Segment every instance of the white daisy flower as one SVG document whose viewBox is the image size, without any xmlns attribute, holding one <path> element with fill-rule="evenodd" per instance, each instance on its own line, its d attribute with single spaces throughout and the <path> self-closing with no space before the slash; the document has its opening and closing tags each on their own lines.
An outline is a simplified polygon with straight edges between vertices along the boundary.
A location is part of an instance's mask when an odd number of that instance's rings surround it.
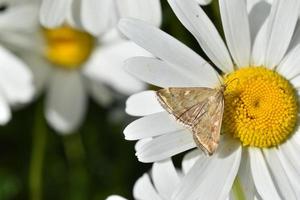
<svg viewBox="0 0 300 200">
<path fill-rule="evenodd" d="M 171 199 L 171 198 L 179 184 L 183 171 L 180 171 L 175 168 L 172 161 L 169 159 L 159 162 L 153 164 L 152 169 L 150 173 L 146 173 L 137 180 L 135 184 L 133 189 L 133 193 L 134 199 L 143 200 L 163 200 L 163 199 L 167 200 Z M 126 200 L 125 198 L 117 195 L 111 195 L 105 200 Z M 184 164 L 185 168 L 189 164 Z"/>
<path fill-rule="evenodd" d="M 299 55 L 300 45 L 288 50 L 293 35 L 297 20 L 300 1 L 296 0 L 282 1 L 278 0 L 273 3 L 270 13 L 258 32 L 252 43 L 248 16 L 245 1 L 237 0 L 220 0 L 220 10 L 228 51 L 215 27 L 195 0 L 169 0 L 172 9 L 183 24 L 195 37 L 204 51 L 211 61 L 222 73 L 219 73 L 206 61 L 190 49 L 167 34 L 152 26 L 137 20 L 123 19 L 118 26 L 124 34 L 158 58 L 137 57 L 128 60 L 125 65 L 126 69 L 135 76 L 149 83 L 163 88 L 174 87 L 203 87 L 216 88 L 223 84 L 229 83 L 224 91 L 225 107 L 223 116 L 221 141 L 216 153 L 212 157 L 207 157 L 200 153 L 195 156 L 197 160 L 194 166 L 183 180 L 175 199 L 226 199 L 235 179 L 241 184 L 240 191 L 248 197 L 252 197 L 256 194 L 254 186 L 262 199 L 300 199 L 299 172 L 300 167 L 297 156 L 300 150 L 300 135 L 297 122 L 299 113 L 298 105 L 300 80 Z M 124 131 L 126 140 L 139 140 L 136 154 L 140 162 L 153 162 L 165 159 L 196 147 L 191 130 L 178 123 L 162 107 L 157 100 L 155 91 L 144 91 L 130 97 L 127 102 L 127 113 L 137 116 L 145 116 L 129 124 Z"/>
<path fill-rule="evenodd" d="M 146 85 L 126 73 L 122 68 L 124 60 L 133 56 L 144 55 L 150 56 L 149 53 L 132 42 L 121 38 L 117 31 L 110 32 L 100 38 L 96 38 L 86 32 L 75 29 L 69 26 L 65 26 L 53 29 L 46 29 L 40 30 L 45 41 L 43 45 L 32 51 L 42 50 L 39 55 L 29 50 L 21 56 L 28 64 L 31 68 L 34 75 L 36 88 L 39 94 L 44 90 L 46 94 L 45 115 L 47 121 L 53 129 L 59 133 L 66 134 L 74 132 L 83 122 L 87 107 L 88 96 L 93 97 L 100 105 L 105 106 L 110 104 L 116 94 L 129 95 L 133 93 L 144 89 Z"/>
<path fill-rule="evenodd" d="M 31 16 L 27 16 L 34 8 L 31 4 L 27 4 L 24 2 L 21 3 L 15 0 L 6 1 L 2 0 L 0 2 L 0 26 L 1 30 L 0 35 L 0 125 L 6 124 L 11 118 L 11 111 L 10 107 L 25 103 L 31 100 L 33 96 L 34 91 L 32 74 L 25 64 L 17 57 L 8 50 L 7 51 L 7 47 L 11 49 L 11 47 L 16 46 L 21 47 L 24 43 L 19 34 L 18 36 L 18 31 L 23 30 L 29 30 L 33 20 Z"/>
<path fill-rule="evenodd" d="M 161 13 L 160 0 L 90 0 L 42 0 L 42 3 L 40 13 L 40 22 L 46 27 L 51 28 L 59 26 L 66 22 L 75 26 L 83 29 L 94 35 L 98 35 L 113 27 L 121 17 L 131 17 L 145 20 L 157 26 L 159 26 L 161 22 Z"/>
</svg>

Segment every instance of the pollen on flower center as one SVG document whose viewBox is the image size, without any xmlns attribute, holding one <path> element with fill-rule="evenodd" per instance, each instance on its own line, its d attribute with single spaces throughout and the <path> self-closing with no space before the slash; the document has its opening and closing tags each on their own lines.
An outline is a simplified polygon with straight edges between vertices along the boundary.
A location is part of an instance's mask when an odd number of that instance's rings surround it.
<svg viewBox="0 0 300 200">
<path fill-rule="evenodd" d="M 94 37 L 87 33 L 67 26 L 63 26 L 58 28 L 52 29 L 48 29 L 44 28 L 43 33 L 45 37 L 46 44 L 45 55 L 48 60 L 52 63 L 59 67 L 66 69 L 76 69 L 89 58 L 94 46 Z"/>
<path fill-rule="evenodd" d="M 281 144 L 293 131 L 296 125 L 297 121 L 298 106 L 295 91 L 291 84 L 289 82 L 276 72 L 262 67 L 251 67 L 247 68 L 243 68 L 225 76 L 225 82 L 227 86 L 224 93 L 225 103 L 223 122 L 223 126 L 224 132 L 232 134 L 234 137 L 239 138 L 243 145 L 248 146 L 253 146 L 262 148 L 275 146 Z"/>
</svg>

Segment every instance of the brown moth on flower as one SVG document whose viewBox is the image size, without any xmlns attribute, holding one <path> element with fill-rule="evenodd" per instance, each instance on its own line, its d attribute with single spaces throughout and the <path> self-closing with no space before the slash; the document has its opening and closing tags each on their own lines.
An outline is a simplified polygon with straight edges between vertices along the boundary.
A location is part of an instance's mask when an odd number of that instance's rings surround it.
<svg viewBox="0 0 300 200">
<path fill-rule="evenodd" d="M 222 85 L 218 88 L 214 89 L 203 87 L 190 87 L 176 88 L 178 87 L 161 89 L 156 92 L 159 101 L 163 108 L 167 110 L 171 114 L 180 122 L 187 127 L 192 131 L 194 140 L 198 147 L 208 155 L 212 155 L 215 151 L 219 143 L 222 121 L 224 109 L 224 93 L 226 86 Z"/>
</svg>

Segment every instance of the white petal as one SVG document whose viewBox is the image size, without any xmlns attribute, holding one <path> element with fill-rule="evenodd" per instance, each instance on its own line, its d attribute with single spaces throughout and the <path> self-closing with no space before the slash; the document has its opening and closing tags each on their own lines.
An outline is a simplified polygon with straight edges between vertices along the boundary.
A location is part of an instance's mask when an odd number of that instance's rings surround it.
<svg viewBox="0 0 300 200">
<path fill-rule="evenodd" d="M 61 25 L 64 21 L 71 6 L 72 0 L 43 0 L 40 11 L 40 20 L 42 25 L 48 27 L 55 27 Z"/>
<path fill-rule="evenodd" d="M 29 52 L 23 55 L 21 59 L 25 61 L 29 68 L 30 68 L 34 78 L 34 84 L 37 96 L 38 95 L 44 91 L 45 87 L 48 82 L 52 72 L 53 68 L 49 62 L 43 57 L 39 54 L 31 53 L 33 52 Z"/>
<path fill-rule="evenodd" d="M 137 149 L 136 155 L 137 155 L 139 161 L 147 163 L 148 162 L 153 162 L 163 160 L 185 151 L 193 148 L 197 146 L 196 145 L 193 139 L 192 134 L 190 131 L 186 130 L 183 130 L 179 131 L 170 133 L 157 137 L 145 144 L 140 146 Z"/>
<path fill-rule="evenodd" d="M 260 194 L 259 196 L 258 192 L 254 198 L 254 200 L 263 200 L 261 196 L 260 198 Z"/>
<path fill-rule="evenodd" d="M 300 145 L 296 143 L 293 140 L 289 141 L 291 140 L 287 141 L 283 144 L 280 147 L 280 151 L 283 155 L 288 161 L 287 165 L 290 165 L 294 170 L 292 171 L 296 172 L 293 178 L 299 182 L 300 181 L 300 168 L 299 157 Z M 299 177 L 299 178 L 295 178 L 298 177 Z"/>
<path fill-rule="evenodd" d="M 295 76 L 297 77 L 292 78 L 290 81 L 295 88 L 298 88 L 299 91 L 300 85 L 300 76 Z"/>
<path fill-rule="evenodd" d="M 252 52 L 251 65 L 254 66 L 260 66 L 264 64 L 266 48 L 267 48 L 267 35 L 269 18 L 267 18 L 262 25 L 259 30 L 255 38 L 253 45 Z"/>
<path fill-rule="evenodd" d="M 294 34 L 291 42 L 290 43 L 289 50 L 294 48 L 294 47 L 300 43 L 300 23 L 297 23 L 296 27 L 295 28 Z"/>
<path fill-rule="evenodd" d="M 3 33 L 10 32 L 15 32 L 22 31 L 23 38 L 25 34 L 26 33 L 36 31 L 39 26 L 38 21 L 38 8 L 37 4 L 28 2 L 26 2 L 26 3 L 18 5 L 9 5 L 8 3 L 8 8 L 5 12 L 1 13 L 0 22 L 1 34 L 1 38 Z M 0 39 L 3 40 L 3 38 Z"/>
<path fill-rule="evenodd" d="M 46 118 L 49 124 L 58 132 L 64 134 L 70 134 L 80 126 L 84 118 L 86 110 L 87 97 L 83 83 L 82 78 L 79 73 L 75 72 L 63 71 L 57 70 L 50 81 L 49 92 L 48 90 L 46 105 Z"/>
<path fill-rule="evenodd" d="M 249 148 L 250 163 L 251 167 L 251 171 L 256 188 L 256 189 L 262 198 L 262 199 L 266 199 L 279 200 L 281 199 L 274 184 L 267 165 L 265 161 L 262 153 L 260 149 L 254 148 Z"/>
<path fill-rule="evenodd" d="M 260 0 L 249 0 L 245 1 L 247 2 L 247 12 L 250 13 L 252 11 L 253 7 L 254 7 L 261 2 L 263 1 Z"/>
<path fill-rule="evenodd" d="M 296 24 L 298 17 L 299 12 L 300 1 L 296 0 L 289 0 L 285 1 L 277 0 L 273 2 L 273 3 L 270 15 L 269 20 L 266 39 L 267 39 L 267 44 L 265 62 L 265 66 L 269 68 L 274 68 L 280 62 L 289 46 Z"/>
<path fill-rule="evenodd" d="M 162 200 L 159 196 L 157 192 L 153 186 L 151 182 L 150 178 L 148 174 L 144 174 L 142 177 L 137 180 L 134 186 L 133 193 L 133 195 L 135 199 L 148 200 Z"/>
<path fill-rule="evenodd" d="M 123 65 L 125 60 L 131 57 L 142 55 L 151 55 L 143 49 L 139 47 L 132 42 L 127 41 L 123 41 L 115 44 L 108 45 L 106 46 L 102 46 L 95 51 L 89 60 L 86 64 L 84 70 L 83 68 L 85 74 L 92 79 L 103 82 L 112 87 L 119 92 L 123 94 L 128 95 L 145 89 L 145 84 L 139 81 L 135 78 L 130 75 L 124 70 Z"/>
<path fill-rule="evenodd" d="M 197 161 L 187 175 L 183 178 L 179 187 L 173 195 L 174 200 L 184 199 L 195 200 L 200 198 L 203 199 L 226 199 L 228 196 L 234 180 L 238 171 L 240 161 L 241 157 L 241 148 L 238 142 L 230 139 L 226 141 L 224 140 L 222 144 L 214 155 L 210 157 L 205 157 Z"/>
<path fill-rule="evenodd" d="M 157 97 L 155 91 L 145 91 L 133 95 L 128 98 L 126 102 L 126 112 L 131 115 L 136 116 L 143 116 L 165 111 L 160 104 L 157 99 Z"/>
<path fill-rule="evenodd" d="M 0 88 L 2 88 L 2 92 L 5 97 L 10 104 L 20 103 L 24 103 L 29 101 L 32 99 L 34 92 L 33 79 L 32 75 L 30 71 L 25 64 L 21 60 L 5 49 L 0 46 Z"/>
<path fill-rule="evenodd" d="M 291 138 L 290 136 L 290 141 L 295 144 L 298 149 L 300 146 L 300 127 L 298 127 L 294 134 L 293 134 Z M 298 112 L 298 116 L 299 118 L 299 114 Z"/>
<path fill-rule="evenodd" d="M 120 196 L 116 195 L 112 195 L 108 197 L 107 196 L 106 200 L 128 200 Z"/>
<path fill-rule="evenodd" d="M 5 125 L 11 118 L 11 112 L 8 104 L 2 95 L 1 90 L 0 92 L 0 125 Z"/>
<path fill-rule="evenodd" d="M 82 25 L 82 16 L 81 12 L 82 8 L 82 0 L 71 0 L 72 2 L 71 7 L 68 13 L 67 14 L 65 21 L 65 23 L 78 29 L 84 29 Z"/>
<path fill-rule="evenodd" d="M 228 47 L 235 62 L 238 67 L 248 67 L 250 63 L 250 59 L 251 43 L 249 25 L 248 17 L 245 0 L 220 0 L 219 2 L 223 27 Z"/>
<path fill-rule="evenodd" d="M 157 136 L 172 132 L 173 132 L 184 129 L 184 127 L 177 122 L 176 121 L 169 113 L 165 112 L 159 112 L 161 113 L 157 113 L 138 119 L 127 126 L 124 130 L 125 139 L 130 140 L 137 140 L 145 138 Z"/>
<path fill-rule="evenodd" d="M 207 4 L 211 3 L 212 0 L 197 0 L 197 2 L 201 5 L 209 5 Z"/>
<path fill-rule="evenodd" d="M 184 174 L 186 174 L 191 170 L 194 165 L 199 159 L 203 159 L 206 160 L 206 155 L 201 150 L 197 148 L 197 149 L 191 151 L 186 154 L 185 155 L 182 161 L 182 170 Z"/>
<path fill-rule="evenodd" d="M 259 30 L 263 24 L 270 13 L 271 7 L 271 5 L 261 0 L 247 0 L 247 5 L 248 7 L 250 3 L 248 2 L 254 2 L 254 4 L 249 13 L 249 21 L 251 37 L 251 41 L 255 41 L 254 40 Z"/>
<path fill-rule="evenodd" d="M 0 41 L 5 47 L 14 51 L 18 53 L 20 52 L 23 53 L 27 51 L 28 53 L 28 49 L 33 49 L 39 46 L 37 44 L 37 39 L 36 37 L 32 37 L 32 33 L 24 33 L 24 31 L 14 30 L 11 31 L 5 31 L 0 34 Z"/>
<path fill-rule="evenodd" d="M 290 81 L 294 87 L 295 88 L 297 89 L 298 97 L 300 93 L 299 94 L 300 90 L 300 76 L 296 76 L 296 77 L 290 80 Z"/>
<path fill-rule="evenodd" d="M 250 161 L 249 157 L 248 152 L 247 150 L 244 150 L 242 156 L 241 165 L 240 165 L 237 177 L 236 177 L 244 195 L 247 200 L 253 200 L 255 195 L 256 191 L 252 176 L 250 166 Z"/>
<path fill-rule="evenodd" d="M 113 95 L 111 91 L 102 83 L 97 81 L 89 81 L 89 86 L 88 88 L 91 95 L 98 104 L 99 102 L 99 105 L 106 107 L 112 103 L 113 99 Z"/>
<path fill-rule="evenodd" d="M 103 34 L 97 37 L 97 39 L 101 42 L 98 42 L 102 45 L 100 46 L 107 46 L 124 41 L 124 36 L 120 35 L 120 32 L 118 28 L 112 28 L 114 29 L 110 29 L 107 33 L 106 31 L 105 34 Z"/>
<path fill-rule="evenodd" d="M 168 87 L 201 87 L 199 86 L 214 87 L 216 84 L 212 84 L 214 80 L 209 81 L 206 77 L 207 77 L 207 73 L 197 74 L 192 74 L 191 72 L 187 72 L 184 68 L 169 64 L 163 61 L 156 58 L 138 57 L 133 58 L 129 59 L 125 62 L 125 68 L 129 73 L 138 78 L 146 82 L 163 88 Z"/>
<path fill-rule="evenodd" d="M 154 139 L 152 138 L 144 138 L 146 139 L 141 139 L 136 142 L 135 147 L 136 152 L 138 148 L 139 149 L 144 145 Z"/>
<path fill-rule="evenodd" d="M 297 199 L 296 194 L 294 190 L 293 185 L 289 179 L 287 173 L 283 167 L 282 164 L 279 159 L 277 153 L 275 149 L 267 149 L 263 151 L 266 161 L 270 170 L 270 174 L 272 174 L 273 180 L 273 182 L 277 189 L 283 199 Z"/>
<path fill-rule="evenodd" d="M 160 0 L 150 0 L 152 1 L 146 0 L 117 0 L 117 4 L 119 12 L 120 18 L 134 18 L 149 22 L 150 23 L 156 26 L 160 26 L 162 18 Z"/>
<path fill-rule="evenodd" d="M 195 0 L 168 0 L 169 3 L 176 15 L 184 26 L 192 33 L 199 43 L 204 51 L 215 65 L 224 72 L 228 73 L 233 71 L 233 65 L 230 56 L 222 39 L 213 24 L 202 9 Z"/>
<path fill-rule="evenodd" d="M 283 169 L 287 176 L 291 184 L 291 186 L 297 197 L 295 198 L 298 199 L 300 198 L 300 175 L 299 168 L 296 168 L 294 164 L 289 158 L 289 155 L 286 155 L 284 151 L 280 148 L 282 145 L 274 152 L 276 152 L 275 156 L 279 158 L 278 159 L 283 168 Z"/>
<path fill-rule="evenodd" d="M 112 22 L 112 18 L 115 11 L 116 13 L 114 6 L 114 1 L 110 0 L 82 0 L 81 11 L 81 18 L 83 27 L 89 32 L 94 35 L 99 35 L 99 34 L 109 30 L 113 25 Z"/>
<path fill-rule="evenodd" d="M 167 159 L 167 160 L 159 162 L 154 163 L 152 169 L 152 177 L 154 185 L 161 197 L 165 199 L 171 198 L 170 197 L 174 191 L 174 190 L 179 183 L 179 178 L 175 168 L 171 159 Z"/>
<path fill-rule="evenodd" d="M 155 56 L 161 59 L 169 64 L 173 67 L 180 68 L 179 70 L 184 71 L 189 74 L 189 78 L 193 76 L 193 79 L 198 78 L 199 75 L 204 74 L 206 75 L 202 77 L 201 83 L 215 84 L 219 83 L 218 74 L 209 64 L 193 51 L 183 44 L 169 35 L 163 32 L 155 27 L 138 20 L 128 19 L 122 19 L 119 23 L 119 27 L 124 34 L 132 40 L 150 52 Z"/>
<path fill-rule="evenodd" d="M 293 78 L 300 74 L 300 56 L 299 58 L 300 50 L 300 44 L 298 45 L 286 55 L 282 62 L 281 62 L 277 68 L 277 71 L 284 76 L 288 80 Z"/>
</svg>

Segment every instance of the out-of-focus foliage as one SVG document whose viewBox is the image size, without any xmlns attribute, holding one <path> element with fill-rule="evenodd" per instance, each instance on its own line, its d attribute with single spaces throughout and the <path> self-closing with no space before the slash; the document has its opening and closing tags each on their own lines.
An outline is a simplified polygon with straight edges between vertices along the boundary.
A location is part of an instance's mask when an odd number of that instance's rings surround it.
<svg viewBox="0 0 300 200">
<path fill-rule="evenodd" d="M 34 137 L 38 134 L 45 142 L 45 152 L 38 150 L 37 152 L 43 154 L 43 162 L 42 181 L 41 185 L 42 191 L 42 199 L 61 199 L 84 200 L 88 199 L 95 200 L 101 200 L 112 194 L 118 194 L 132 199 L 132 187 L 137 178 L 152 166 L 138 162 L 134 154 L 134 142 L 129 142 L 124 140 L 122 132 L 126 124 L 133 120 L 124 114 L 124 104 L 125 100 L 114 103 L 111 107 L 103 109 L 91 100 L 87 116 L 83 125 L 77 133 L 69 136 L 60 136 L 48 127 L 46 129 L 40 128 L 46 126 L 42 112 L 43 101 L 42 97 L 33 103 L 25 108 L 15 111 L 13 118 L 8 125 L 0 128 L 0 200 L 23 199 L 31 199 L 29 193 L 30 181 L 29 176 L 33 176 L 33 182 L 39 171 L 30 171 L 30 166 Z M 166 2 L 162 0 L 163 8 L 163 22 L 162 29 L 169 33 L 189 46 L 204 57 L 203 53 L 200 49 L 196 41 L 180 23 Z M 220 27 L 219 18 L 214 11 L 217 4 L 215 0 L 214 3 L 204 8 L 215 23 Z M 117 114 L 122 113 L 120 118 Z"/>
</svg>

